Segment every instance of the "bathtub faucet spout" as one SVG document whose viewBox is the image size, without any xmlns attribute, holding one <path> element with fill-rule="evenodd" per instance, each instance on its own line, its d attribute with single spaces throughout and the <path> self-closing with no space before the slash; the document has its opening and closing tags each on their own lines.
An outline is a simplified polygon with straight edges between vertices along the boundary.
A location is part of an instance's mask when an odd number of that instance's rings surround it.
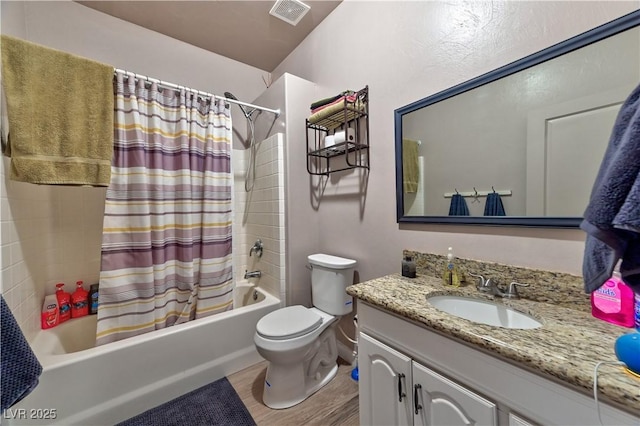
<svg viewBox="0 0 640 426">
<path fill-rule="evenodd" d="M 261 271 L 259 270 L 249 272 L 246 270 L 245 269 L 244 279 L 254 278 L 258 278 L 261 277 Z"/>
</svg>

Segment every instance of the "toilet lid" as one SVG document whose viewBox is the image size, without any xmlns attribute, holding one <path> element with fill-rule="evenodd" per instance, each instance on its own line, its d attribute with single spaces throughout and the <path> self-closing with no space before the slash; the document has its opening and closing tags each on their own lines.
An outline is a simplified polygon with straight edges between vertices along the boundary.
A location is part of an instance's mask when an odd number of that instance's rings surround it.
<svg viewBox="0 0 640 426">
<path fill-rule="evenodd" d="M 298 337 L 311 332 L 316 329 L 322 324 L 322 320 L 321 316 L 305 307 L 301 305 L 295 305 L 288 307 L 282 308 L 268 314 L 259 320 L 256 327 L 257 333 L 266 338 L 277 340 L 281 340 Z"/>
</svg>

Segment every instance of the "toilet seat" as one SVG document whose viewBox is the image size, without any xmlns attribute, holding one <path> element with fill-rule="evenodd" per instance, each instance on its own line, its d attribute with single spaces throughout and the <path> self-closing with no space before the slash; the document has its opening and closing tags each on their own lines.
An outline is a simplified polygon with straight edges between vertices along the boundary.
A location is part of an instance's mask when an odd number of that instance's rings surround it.
<svg viewBox="0 0 640 426">
<path fill-rule="evenodd" d="M 281 340 L 290 339 L 302 336 L 311 332 L 319 328 L 322 323 L 322 317 L 315 312 L 301 305 L 295 305 L 289 307 L 281 308 L 266 315 L 258 321 L 256 328 L 257 333 L 262 337 L 273 340 Z"/>
</svg>

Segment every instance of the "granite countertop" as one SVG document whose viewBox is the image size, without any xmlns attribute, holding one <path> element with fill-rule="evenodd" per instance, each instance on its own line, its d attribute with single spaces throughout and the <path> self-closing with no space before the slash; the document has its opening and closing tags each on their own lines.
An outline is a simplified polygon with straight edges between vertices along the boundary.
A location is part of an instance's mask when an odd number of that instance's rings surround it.
<svg viewBox="0 0 640 426">
<path fill-rule="evenodd" d="M 444 286 L 440 279 L 428 276 L 419 276 L 413 279 L 394 274 L 347 287 L 347 293 L 365 302 L 411 320 L 440 333 L 463 341 L 548 378 L 554 378 L 570 385 L 588 395 L 593 395 L 593 372 L 597 361 L 617 361 L 614 351 L 614 344 L 617 337 L 626 333 L 633 333 L 633 329 L 621 327 L 593 318 L 589 312 L 537 301 L 523 299 L 515 300 L 496 298 L 498 302 L 530 315 L 543 323 L 541 327 L 534 329 L 510 329 L 479 324 L 439 311 L 427 302 L 426 297 L 449 294 L 489 299 L 494 297 L 478 292 L 473 286 L 452 287 Z M 640 414 L 640 379 L 627 372 L 621 366 L 603 365 L 599 368 L 598 381 L 599 398 L 632 413 Z"/>
</svg>

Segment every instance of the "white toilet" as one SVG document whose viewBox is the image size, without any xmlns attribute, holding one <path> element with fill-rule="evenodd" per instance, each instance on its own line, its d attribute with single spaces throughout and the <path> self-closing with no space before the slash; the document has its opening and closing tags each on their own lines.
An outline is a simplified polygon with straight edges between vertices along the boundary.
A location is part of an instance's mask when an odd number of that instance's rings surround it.
<svg viewBox="0 0 640 426">
<path fill-rule="evenodd" d="M 303 401 L 335 377 L 338 369 L 337 362 L 338 353 L 336 343 L 335 330 L 339 317 L 352 311 L 353 303 L 352 298 L 345 291 L 346 287 L 353 284 L 353 273 L 357 261 L 324 254 L 316 254 L 307 256 L 311 269 L 312 300 L 314 307 L 310 308 L 298 305 L 281 308 L 261 318 L 257 324 L 254 340 L 258 353 L 269 362 L 264 384 L 263 401 L 267 406 L 276 409 L 288 408 Z"/>
</svg>

